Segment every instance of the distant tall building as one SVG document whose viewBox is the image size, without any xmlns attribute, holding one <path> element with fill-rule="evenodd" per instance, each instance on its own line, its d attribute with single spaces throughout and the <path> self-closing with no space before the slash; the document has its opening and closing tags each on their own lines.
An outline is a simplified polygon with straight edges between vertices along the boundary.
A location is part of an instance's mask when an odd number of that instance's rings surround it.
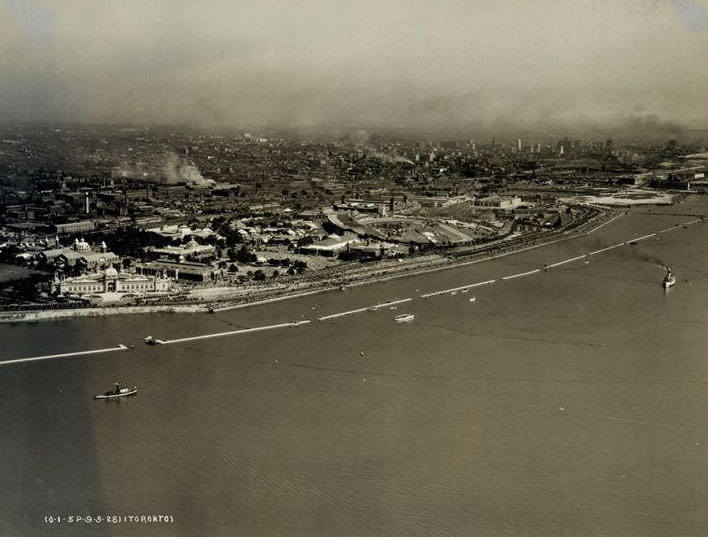
<svg viewBox="0 0 708 537">
<path fill-rule="evenodd" d="M 562 155 L 564 155 L 564 147 L 565 146 L 561 145 L 559 150 L 559 154 Z"/>
<path fill-rule="evenodd" d="M 517 151 L 520 152 L 522 151 L 522 140 L 519 138 L 517 141 Z"/>
</svg>

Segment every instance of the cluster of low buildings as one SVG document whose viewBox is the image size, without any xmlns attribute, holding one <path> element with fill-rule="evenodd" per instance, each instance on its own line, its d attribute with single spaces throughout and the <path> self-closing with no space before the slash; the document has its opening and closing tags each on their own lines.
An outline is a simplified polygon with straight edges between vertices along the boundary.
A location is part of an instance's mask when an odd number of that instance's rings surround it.
<svg viewBox="0 0 708 537">
<path fill-rule="evenodd" d="M 114 299 L 124 295 L 140 296 L 167 293 L 171 288 L 171 280 L 163 274 L 149 276 L 132 272 L 119 271 L 116 267 L 121 267 L 121 257 L 109 250 L 105 242 L 93 246 L 82 238 L 77 238 L 68 246 L 62 247 L 57 239 L 55 248 L 17 254 L 17 261 L 22 264 L 34 266 L 54 273 L 51 288 L 52 292 L 62 296 L 93 297 L 99 298 L 103 295 L 111 295 Z"/>
<path fill-rule="evenodd" d="M 703 146 L 682 149 L 676 144 L 619 144 L 610 140 L 552 139 L 515 136 L 506 141 L 438 140 L 379 136 L 361 141 L 356 136 L 333 139 L 271 136 L 260 134 L 208 134 L 186 130 L 90 128 L 0 127 L 0 264 L 9 262 L 51 279 L 54 292 L 74 296 L 144 296 L 170 293 L 184 284 L 236 283 L 292 275 L 355 260 L 374 260 L 411 255 L 430 249 L 474 245 L 512 235 L 555 229 L 574 215 L 564 206 L 579 196 L 597 193 L 599 188 L 636 188 L 642 185 L 664 190 L 708 189 L 708 157 Z"/>
</svg>

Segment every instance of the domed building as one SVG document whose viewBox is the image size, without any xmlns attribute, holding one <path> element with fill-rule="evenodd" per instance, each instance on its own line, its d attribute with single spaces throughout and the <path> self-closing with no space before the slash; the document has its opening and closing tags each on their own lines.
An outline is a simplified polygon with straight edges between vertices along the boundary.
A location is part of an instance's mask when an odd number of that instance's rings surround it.
<svg viewBox="0 0 708 537">
<path fill-rule="evenodd" d="M 93 247 L 83 239 L 75 239 L 71 246 L 52 249 L 43 251 L 38 254 L 38 258 L 41 263 L 47 265 L 53 265 L 57 268 L 65 270 L 70 269 L 77 272 L 95 271 L 113 263 L 117 263 L 121 260 L 116 254 L 108 250 L 107 245 L 103 241 L 99 246 Z"/>
<path fill-rule="evenodd" d="M 72 278 L 61 280 L 59 284 L 59 290 L 61 294 L 78 296 L 87 295 L 96 295 L 112 293 L 142 295 L 154 293 L 163 293 L 169 291 L 171 287 L 171 279 L 154 276 L 145 276 L 136 274 L 120 273 L 113 266 L 109 266 L 105 271 Z"/>
</svg>

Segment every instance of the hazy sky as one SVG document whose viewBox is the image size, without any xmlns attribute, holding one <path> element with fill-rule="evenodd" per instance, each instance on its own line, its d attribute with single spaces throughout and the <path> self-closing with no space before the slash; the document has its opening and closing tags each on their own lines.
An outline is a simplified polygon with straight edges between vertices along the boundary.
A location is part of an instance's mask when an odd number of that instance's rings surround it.
<svg viewBox="0 0 708 537">
<path fill-rule="evenodd" d="M 708 0 L 199 0 L 0 0 L 0 120 L 37 120 L 126 123 L 185 123 L 219 126 L 265 125 L 276 126 L 397 126 L 522 124 L 583 120 L 593 122 L 623 121 L 632 115 L 652 114 L 690 126 L 708 126 Z"/>
</svg>

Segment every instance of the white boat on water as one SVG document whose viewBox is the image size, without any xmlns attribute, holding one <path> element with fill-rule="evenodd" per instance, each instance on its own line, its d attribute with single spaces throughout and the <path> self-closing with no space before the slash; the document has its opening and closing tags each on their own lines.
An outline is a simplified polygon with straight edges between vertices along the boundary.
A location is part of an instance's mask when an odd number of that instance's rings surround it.
<svg viewBox="0 0 708 537">
<path fill-rule="evenodd" d="M 476 297 L 471 297 L 469 300 L 469 302 L 476 302 Z"/>
<path fill-rule="evenodd" d="M 150 345 L 162 344 L 164 343 L 162 340 L 154 338 L 154 337 L 149 335 L 144 338 L 145 343 L 149 344 Z"/>
<path fill-rule="evenodd" d="M 662 286 L 666 289 L 670 288 L 671 287 L 676 284 L 677 281 L 676 278 L 671 271 L 672 270 L 668 267 L 667 266 L 667 271 L 662 281 Z"/>
<path fill-rule="evenodd" d="M 413 314 L 407 313 L 409 314 L 401 314 L 395 317 L 394 319 L 395 321 L 400 323 L 411 322 L 415 319 L 415 315 Z"/>
<path fill-rule="evenodd" d="M 121 388 L 120 385 L 116 382 L 114 390 L 107 392 L 103 394 L 95 395 L 93 399 L 113 399 L 135 395 L 138 391 L 137 387 L 127 387 Z"/>
</svg>

